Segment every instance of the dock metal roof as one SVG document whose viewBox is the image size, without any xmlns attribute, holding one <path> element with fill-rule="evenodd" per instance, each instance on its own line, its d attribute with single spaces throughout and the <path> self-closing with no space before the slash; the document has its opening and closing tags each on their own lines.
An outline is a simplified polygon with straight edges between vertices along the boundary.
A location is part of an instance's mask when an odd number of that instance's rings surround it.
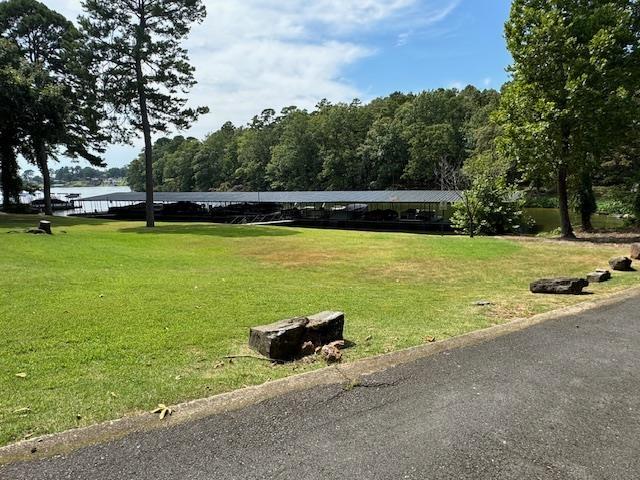
<svg viewBox="0 0 640 480">
<path fill-rule="evenodd" d="M 158 202 L 177 202 L 181 201 L 196 202 L 257 203 L 442 203 L 453 203 L 459 201 L 460 193 L 455 191 L 425 190 L 408 190 L 404 191 L 308 191 L 286 192 L 154 192 L 154 200 Z M 85 201 L 102 202 L 106 201 L 139 202 L 145 201 L 145 192 L 118 192 L 109 194 L 83 198 L 75 201 Z"/>
</svg>

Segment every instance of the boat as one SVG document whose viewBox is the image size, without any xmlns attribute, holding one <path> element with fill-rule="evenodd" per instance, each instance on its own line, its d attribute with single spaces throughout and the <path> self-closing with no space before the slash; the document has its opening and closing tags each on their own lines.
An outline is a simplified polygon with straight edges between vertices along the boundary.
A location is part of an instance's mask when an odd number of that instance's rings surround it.
<svg viewBox="0 0 640 480">
<path fill-rule="evenodd" d="M 74 204 L 73 200 L 67 201 L 56 198 L 51 198 L 51 207 L 53 211 L 59 211 L 72 210 L 80 208 Z M 30 202 L 31 207 L 35 208 L 39 210 L 44 210 L 45 206 L 45 202 L 44 198 L 40 198 Z"/>
</svg>

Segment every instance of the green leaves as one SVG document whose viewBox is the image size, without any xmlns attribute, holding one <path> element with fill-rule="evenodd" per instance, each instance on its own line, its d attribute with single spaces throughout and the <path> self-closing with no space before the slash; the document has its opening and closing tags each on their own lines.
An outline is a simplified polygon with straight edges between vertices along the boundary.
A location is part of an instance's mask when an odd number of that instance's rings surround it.
<svg viewBox="0 0 640 480">
<path fill-rule="evenodd" d="M 638 51 L 639 16 L 636 2 L 629 0 L 556 0 L 552 1 L 530 0 L 514 0 L 509 20 L 505 26 L 507 44 L 515 63 L 510 69 L 513 79 L 504 89 L 499 117 L 504 131 L 498 143 L 501 153 L 514 160 L 526 180 L 547 183 L 554 177 L 564 186 L 565 171 L 570 176 L 595 175 L 603 158 L 628 141 L 639 116 L 637 96 L 640 70 Z M 560 205 L 564 218 L 568 208 L 565 195 L 560 192 Z M 566 218 L 564 235 L 571 235 L 571 222 Z"/>
</svg>

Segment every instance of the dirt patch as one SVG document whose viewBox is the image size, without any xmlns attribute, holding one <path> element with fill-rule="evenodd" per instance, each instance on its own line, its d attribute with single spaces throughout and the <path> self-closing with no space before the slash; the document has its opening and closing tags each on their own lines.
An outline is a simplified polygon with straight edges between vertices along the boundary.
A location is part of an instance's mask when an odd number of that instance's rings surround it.
<svg viewBox="0 0 640 480">
<path fill-rule="evenodd" d="M 366 276 L 372 278 L 383 278 L 388 280 L 406 282 L 404 281 L 417 282 L 423 282 L 428 279 L 440 281 L 444 278 L 449 278 L 451 272 L 446 272 L 439 263 L 432 259 L 428 262 L 419 260 L 411 261 L 394 262 L 369 268 L 364 272 Z"/>
<path fill-rule="evenodd" d="M 550 238 L 526 236 L 511 236 L 503 238 L 515 241 L 524 242 L 542 242 L 569 245 L 582 245 L 596 247 L 603 245 L 623 247 L 632 243 L 640 243 L 640 229 L 634 228 L 632 229 L 613 231 L 600 230 L 592 232 L 575 232 L 578 238 L 568 240 L 555 237 Z"/>
<path fill-rule="evenodd" d="M 511 303 L 507 302 L 501 302 L 490 307 L 490 309 L 486 312 L 488 317 L 495 320 L 500 320 L 499 323 L 520 318 L 524 318 L 531 317 L 535 312 L 533 307 L 534 306 L 524 302 Z"/>
<path fill-rule="evenodd" d="M 352 255 L 345 251 L 326 249 L 319 249 L 315 250 L 292 248 L 280 248 L 275 249 L 264 246 L 258 249 L 243 249 L 242 255 L 256 260 L 262 263 L 281 266 L 287 268 L 295 268 L 314 267 L 332 264 L 344 263 L 353 259 Z"/>
</svg>

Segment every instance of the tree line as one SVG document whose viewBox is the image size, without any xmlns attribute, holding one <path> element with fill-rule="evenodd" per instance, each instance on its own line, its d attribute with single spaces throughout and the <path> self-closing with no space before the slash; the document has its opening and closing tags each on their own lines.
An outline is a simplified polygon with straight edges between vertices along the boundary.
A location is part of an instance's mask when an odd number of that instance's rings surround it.
<svg viewBox="0 0 640 480">
<path fill-rule="evenodd" d="M 480 90 L 470 86 L 463 90 L 441 89 L 414 94 L 395 93 L 363 105 L 360 101 L 333 104 L 324 99 L 311 112 L 292 106 L 284 109 L 278 114 L 272 109 L 265 110 L 247 125 L 238 128 L 229 122 L 203 140 L 179 136 L 159 139 L 154 146 L 154 184 L 162 191 L 264 190 L 345 190 L 443 188 L 446 173 L 445 164 L 458 169 L 470 158 L 483 152 L 494 137 L 488 118 L 499 102 L 499 94 L 494 90 Z M 145 190 L 144 159 L 142 155 L 129 165 L 128 181 L 133 190 Z"/>
</svg>

